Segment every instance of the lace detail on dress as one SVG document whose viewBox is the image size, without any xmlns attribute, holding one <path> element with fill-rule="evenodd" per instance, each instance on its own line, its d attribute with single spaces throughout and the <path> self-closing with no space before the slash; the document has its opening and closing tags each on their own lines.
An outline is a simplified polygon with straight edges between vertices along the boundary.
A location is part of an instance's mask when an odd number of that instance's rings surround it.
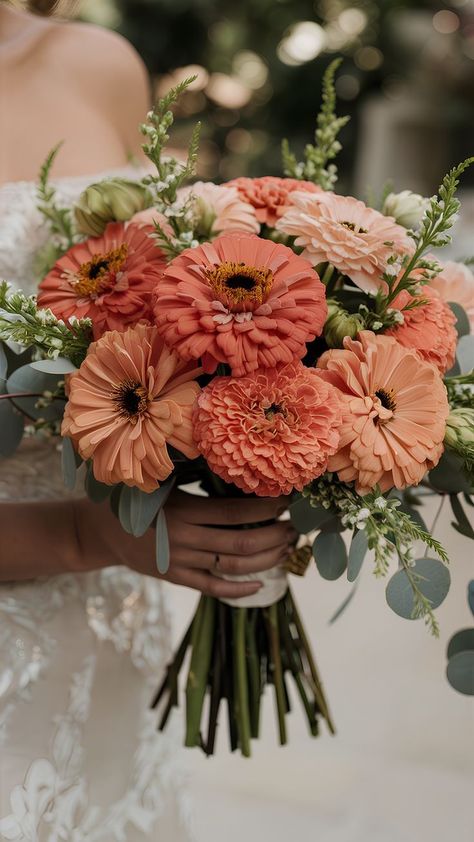
<svg viewBox="0 0 474 842">
<path fill-rule="evenodd" d="M 147 708 L 170 651 L 168 619 L 159 582 L 122 567 L 78 575 L 67 574 L 20 583 L 0 583 L 0 839 L 21 842 L 121 842 L 180 842 L 191 837 L 185 827 L 182 788 L 175 768 L 176 746 L 170 736 L 157 735 L 155 716 Z M 28 294 L 36 291 L 33 269 L 34 254 L 46 241 L 49 234 L 35 205 L 35 184 L 22 182 L 0 186 L 0 276 Z M 14 457 L 0 461 L 0 501 L 54 499 L 65 497 L 58 447 L 54 440 L 25 439 Z M 97 176 L 57 181 L 57 202 L 71 202 Z M 109 175 L 134 173 L 130 168 Z"/>
</svg>

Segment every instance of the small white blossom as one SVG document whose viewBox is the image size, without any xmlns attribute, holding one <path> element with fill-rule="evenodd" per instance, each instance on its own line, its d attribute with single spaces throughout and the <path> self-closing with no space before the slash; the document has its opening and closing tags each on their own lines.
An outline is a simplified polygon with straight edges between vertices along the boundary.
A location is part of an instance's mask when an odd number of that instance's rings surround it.
<svg viewBox="0 0 474 842">
<path fill-rule="evenodd" d="M 409 229 L 414 229 L 418 228 L 424 215 L 430 204 L 430 200 L 409 190 L 405 190 L 398 193 L 391 193 L 386 197 L 382 211 L 386 215 L 395 218 L 397 223 Z"/>
</svg>

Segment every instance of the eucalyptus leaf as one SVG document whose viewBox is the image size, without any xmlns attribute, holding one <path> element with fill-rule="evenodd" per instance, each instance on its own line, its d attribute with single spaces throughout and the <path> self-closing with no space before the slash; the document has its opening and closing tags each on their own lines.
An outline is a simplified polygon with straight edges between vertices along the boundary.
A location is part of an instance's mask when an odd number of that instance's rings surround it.
<svg viewBox="0 0 474 842">
<path fill-rule="evenodd" d="M 474 580 L 471 580 L 468 585 L 468 603 L 471 611 L 474 616 Z"/>
<path fill-rule="evenodd" d="M 32 368 L 44 373 L 60 375 L 69 374 L 78 370 L 69 359 L 63 357 L 59 357 L 56 359 L 47 359 L 36 361 L 31 363 Z"/>
<path fill-rule="evenodd" d="M 24 423 L 23 418 L 14 408 L 10 400 L 3 398 L 0 402 L 0 457 L 4 458 L 13 454 L 16 450 L 22 439 L 24 430 Z"/>
<path fill-rule="evenodd" d="M 294 527 L 300 534 L 306 534 L 319 528 L 334 517 L 334 512 L 320 507 L 311 506 L 308 498 L 302 497 L 289 506 L 291 520 Z"/>
<path fill-rule="evenodd" d="M 331 617 L 328 624 L 333 624 L 342 614 L 346 609 L 352 600 L 357 590 L 358 585 L 356 582 L 352 587 L 349 593 L 335 612 Z"/>
<path fill-rule="evenodd" d="M 118 516 L 122 527 L 127 533 L 132 534 L 131 513 L 131 502 L 133 490 L 130 486 L 123 485 L 120 492 L 118 508 Z"/>
<path fill-rule="evenodd" d="M 470 334 L 470 324 L 468 316 L 464 308 L 457 302 L 449 302 L 450 307 L 457 319 L 455 326 L 457 332 L 459 337 L 462 337 Z"/>
<path fill-rule="evenodd" d="M 354 534 L 351 543 L 348 556 L 347 575 L 348 581 L 353 582 L 358 576 L 360 571 L 366 554 L 368 549 L 368 540 L 366 530 L 357 530 Z"/>
<path fill-rule="evenodd" d="M 35 370 L 30 363 L 19 368 L 11 374 L 7 381 L 7 387 L 8 393 L 13 394 L 27 392 L 38 396 L 47 391 L 54 391 L 62 377 Z M 29 397 L 25 398 L 14 398 L 15 405 L 30 417 L 35 419 L 42 418 L 49 422 L 57 420 L 62 417 L 65 405 L 64 401 L 58 400 L 47 406 L 39 409 L 36 406 L 39 397 Z"/>
<path fill-rule="evenodd" d="M 424 557 L 415 561 L 414 565 L 410 568 L 410 572 L 417 577 L 416 584 L 419 590 L 430 602 L 432 608 L 437 608 L 444 600 L 449 590 L 450 584 L 450 574 L 448 569 L 440 560 Z M 405 619 L 414 619 L 413 615 L 415 603 L 413 590 L 408 577 L 404 569 L 400 569 L 391 578 L 386 587 L 386 595 L 387 603 L 394 612 Z"/>
<path fill-rule="evenodd" d="M 84 485 L 86 493 L 90 500 L 95 503 L 101 503 L 110 497 L 112 493 L 118 486 L 108 485 L 97 480 L 94 475 L 92 462 L 87 467 Z"/>
<path fill-rule="evenodd" d="M 132 534 L 136 537 L 140 537 L 148 530 L 161 507 L 165 504 L 174 485 L 174 478 L 171 477 L 153 492 L 149 493 L 144 492 L 137 488 L 132 489 L 130 513 L 130 519 Z"/>
<path fill-rule="evenodd" d="M 70 490 L 74 490 L 77 478 L 77 464 L 76 453 L 73 446 L 72 440 L 65 436 L 62 440 L 62 447 L 61 458 L 63 478 L 65 486 Z"/>
<path fill-rule="evenodd" d="M 402 503 L 398 508 L 399 511 L 403 512 L 409 516 L 413 522 L 419 526 L 425 531 L 429 531 L 425 522 L 418 509 L 414 507 L 407 504 L 406 502 L 402 502 Z"/>
<path fill-rule="evenodd" d="M 474 369 L 474 335 L 468 335 L 461 337 L 458 343 L 456 354 L 461 373 L 464 374 L 468 373 Z"/>
<path fill-rule="evenodd" d="M 448 663 L 446 672 L 448 680 L 452 687 L 462 694 L 469 695 L 474 695 L 474 650 L 460 652 L 452 657 Z"/>
<path fill-rule="evenodd" d="M 463 493 L 471 493 L 471 488 L 470 483 L 463 473 L 462 468 L 462 460 L 454 454 L 445 450 L 437 466 L 429 472 L 429 481 L 432 486 L 440 491 L 452 494 Z"/>
<path fill-rule="evenodd" d="M 467 537 L 474 539 L 474 529 L 463 508 L 458 496 L 451 494 L 450 499 L 451 506 L 457 522 L 459 526 L 458 531 Z M 457 524 L 452 525 L 457 529 Z"/>
<path fill-rule="evenodd" d="M 458 359 L 457 355 L 452 366 L 446 373 L 445 377 L 452 377 L 457 376 L 461 374 L 461 367 Z"/>
<path fill-rule="evenodd" d="M 8 362 L 6 354 L 2 343 L 0 343 L 0 379 L 5 381 L 6 377 L 8 368 Z"/>
<path fill-rule="evenodd" d="M 474 628 L 467 628 L 459 631 L 451 637 L 447 649 L 447 656 L 448 660 L 452 657 L 460 652 L 471 650 L 474 650 Z"/>
<path fill-rule="evenodd" d="M 166 517 L 163 506 L 158 513 L 156 525 L 156 563 L 158 572 L 162 575 L 166 574 L 169 568 L 170 560 L 170 551 Z"/>
<path fill-rule="evenodd" d="M 313 544 L 313 553 L 319 573 L 324 578 L 328 580 L 334 580 L 340 577 L 346 569 L 347 563 L 347 554 L 345 544 L 342 538 L 338 532 L 321 532 L 316 538 Z"/>
</svg>

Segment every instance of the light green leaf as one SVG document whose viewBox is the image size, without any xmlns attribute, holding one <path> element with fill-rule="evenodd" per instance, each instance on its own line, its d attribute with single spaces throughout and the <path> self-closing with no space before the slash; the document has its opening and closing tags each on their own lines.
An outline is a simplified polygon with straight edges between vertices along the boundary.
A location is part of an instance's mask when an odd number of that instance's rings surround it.
<svg viewBox="0 0 474 842">
<path fill-rule="evenodd" d="M 8 367 L 8 363 L 6 355 L 3 347 L 0 342 L 0 380 L 5 380 L 6 378 Z"/>
<path fill-rule="evenodd" d="M 457 522 L 452 524 L 460 533 L 471 539 L 474 539 L 474 529 L 465 512 L 458 496 L 454 494 L 450 494 L 450 500 L 451 506 Z"/>
<path fill-rule="evenodd" d="M 455 325 L 459 338 L 470 334 L 470 324 L 469 319 L 465 310 L 459 303 L 455 302 L 449 302 L 450 307 L 456 317 L 457 321 Z"/>
<path fill-rule="evenodd" d="M 365 530 L 359 530 L 354 533 L 351 543 L 348 556 L 347 577 L 350 582 L 354 581 L 358 576 L 368 548 L 368 539 Z"/>
<path fill-rule="evenodd" d="M 323 524 L 331 520 L 334 516 L 334 511 L 312 506 L 307 498 L 302 497 L 295 501 L 289 508 L 292 523 L 296 530 L 301 534 L 306 534 L 310 532 L 321 528 Z"/>
<path fill-rule="evenodd" d="M 116 485 L 108 485 L 97 480 L 96 479 L 93 472 L 93 463 L 88 463 L 84 486 L 87 495 L 91 501 L 98 504 L 104 502 L 112 493 L 114 489 L 119 487 Z"/>
<path fill-rule="evenodd" d="M 77 460 L 76 453 L 73 446 L 72 440 L 65 436 L 62 440 L 62 449 L 61 456 L 63 479 L 66 487 L 70 490 L 74 490 L 77 478 Z"/>
<path fill-rule="evenodd" d="M 474 370 L 474 335 L 465 335 L 459 340 L 456 354 L 459 364 L 461 374 L 466 374 Z"/>
<path fill-rule="evenodd" d="M 0 457 L 7 457 L 11 455 L 15 452 L 23 437 L 24 424 L 22 416 L 14 409 L 10 401 L 3 398 L 0 402 Z"/>
<path fill-rule="evenodd" d="M 474 695 L 474 651 L 464 651 L 455 655 L 449 660 L 446 673 L 449 682 L 454 689 L 466 695 Z"/>
<path fill-rule="evenodd" d="M 131 520 L 131 502 L 133 489 L 128 486 L 123 485 L 120 491 L 120 494 L 118 508 L 118 517 L 123 529 L 129 534 L 133 534 Z"/>
<path fill-rule="evenodd" d="M 55 391 L 61 378 L 56 375 L 48 374 L 36 370 L 29 364 L 19 368 L 11 374 L 7 381 L 7 391 L 11 394 L 27 392 L 36 395 L 40 395 L 47 391 Z M 58 400 L 40 409 L 35 407 L 39 397 L 28 397 L 24 398 L 14 398 L 15 405 L 33 419 L 43 418 L 47 421 L 54 421 L 62 417 L 65 405 L 64 401 Z"/>
<path fill-rule="evenodd" d="M 414 565 L 410 569 L 410 573 L 416 576 L 416 584 L 418 589 L 429 601 L 433 609 L 438 607 L 444 600 L 449 590 L 450 584 L 450 574 L 448 568 L 438 559 L 424 557 L 415 561 Z M 400 569 L 389 581 L 386 588 L 386 595 L 387 603 L 394 612 L 405 619 L 414 619 L 413 615 L 415 604 L 413 589 L 405 569 Z"/>
<path fill-rule="evenodd" d="M 170 551 L 166 517 L 163 507 L 158 512 L 156 527 L 156 563 L 158 572 L 162 575 L 166 574 L 169 568 L 170 560 Z"/>
<path fill-rule="evenodd" d="M 141 537 L 148 530 L 161 507 L 165 504 L 174 485 L 174 478 L 170 478 L 154 491 L 150 493 L 144 492 L 137 488 L 132 489 L 131 497 L 130 518 L 132 533 L 135 537 Z"/>
<path fill-rule="evenodd" d="M 474 628 L 467 628 L 459 631 L 451 637 L 447 649 L 447 656 L 448 660 L 455 655 L 461 652 L 474 650 Z"/>
<path fill-rule="evenodd" d="M 62 375 L 71 373 L 78 370 L 77 367 L 72 364 L 70 360 L 64 357 L 59 357 L 56 359 L 47 359 L 36 361 L 31 363 L 31 366 L 38 371 L 50 374 Z"/>
<path fill-rule="evenodd" d="M 340 577 L 346 569 L 347 563 L 347 555 L 344 542 L 339 533 L 335 532 L 321 532 L 316 538 L 313 544 L 313 553 L 319 573 L 324 578 L 330 580 L 334 580 Z"/>
</svg>

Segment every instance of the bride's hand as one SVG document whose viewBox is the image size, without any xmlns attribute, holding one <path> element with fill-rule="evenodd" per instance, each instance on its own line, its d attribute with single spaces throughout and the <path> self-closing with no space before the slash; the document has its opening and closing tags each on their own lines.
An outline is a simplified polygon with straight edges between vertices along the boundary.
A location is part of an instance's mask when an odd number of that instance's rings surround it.
<svg viewBox="0 0 474 842">
<path fill-rule="evenodd" d="M 171 555 L 170 569 L 163 578 L 171 582 L 196 589 L 206 594 L 221 598 L 238 598 L 256 593 L 262 585 L 257 581 L 229 582 L 216 577 L 212 572 L 243 575 L 267 570 L 282 562 L 294 545 L 298 535 L 288 521 L 270 523 L 247 530 L 241 529 L 239 525 L 272 521 L 284 512 L 288 504 L 287 498 L 225 498 L 221 499 L 200 497 L 177 490 L 166 505 L 166 513 Z"/>
</svg>

